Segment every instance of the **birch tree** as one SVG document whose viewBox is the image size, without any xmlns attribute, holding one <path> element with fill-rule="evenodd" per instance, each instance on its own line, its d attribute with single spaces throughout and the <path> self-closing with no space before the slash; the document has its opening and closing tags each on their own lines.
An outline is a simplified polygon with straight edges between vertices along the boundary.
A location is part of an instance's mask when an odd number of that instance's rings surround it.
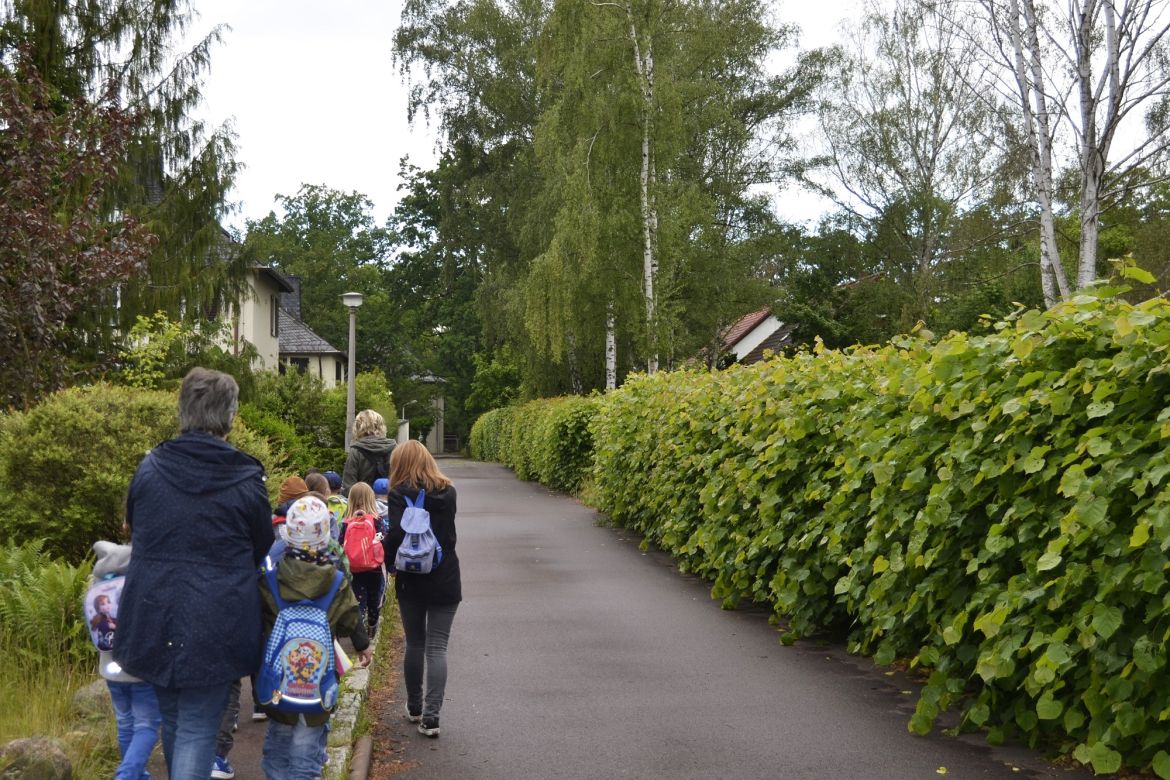
<svg viewBox="0 0 1170 780">
<path fill-rule="evenodd" d="M 1001 240 L 999 231 L 981 237 L 955 236 L 955 227 L 965 213 L 981 207 L 995 193 L 1001 173 L 1000 155 L 989 151 L 997 117 L 980 94 L 989 87 L 974 46 L 928 7 L 920 7 L 918 0 L 898 0 L 891 4 L 869 3 L 862 21 L 847 30 L 847 42 L 839 49 L 830 77 L 822 89 L 818 114 L 827 165 L 820 173 L 828 185 L 819 188 L 855 220 L 867 226 L 866 234 L 886 236 L 883 246 L 898 253 L 883 264 L 887 271 L 897 269 L 898 282 L 911 292 L 908 323 L 927 318 L 937 294 L 938 277 L 948 262 L 959 260 L 974 248 L 972 242 Z"/>
<path fill-rule="evenodd" d="M 480 228 L 475 240 L 484 270 L 478 291 L 487 349 L 507 345 L 523 361 L 528 392 L 550 393 L 617 385 L 625 372 L 669 367 L 693 356 L 719 326 L 764 303 L 763 284 L 754 279 L 752 221 L 760 207 L 750 188 L 786 176 L 793 145 L 787 131 L 795 114 L 804 107 L 817 70 L 813 56 L 782 73 L 770 73 L 769 58 L 794 42 L 792 30 L 773 23 L 762 0 L 561 0 L 545 5 L 535 0 L 408 0 L 395 51 L 412 79 L 415 108 L 440 118 L 446 152 L 478 161 L 468 169 L 469 208 L 499 229 Z"/>
<path fill-rule="evenodd" d="M 989 40 L 986 50 L 1001 69 L 1003 94 L 1015 104 L 1028 143 L 1032 169 L 1032 195 L 1040 210 L 1042 282 L 1047 303 L 1071 295 L 1057 241 L 1055 184 L 1062 162 L 1077 171 L 1077 189 L 1072 207 L 1079 223 L 1075 269 L 1075 289 L 1091 283 L 1099 276 L 1098 242 L 1102 216 L 1132 186 L 1146 186 L 1159 180 L 1155 174 L 1135 182 L 1134 171 L 1155 172 L 1164 160 L 1170 140 L 1162 130 L 1170 95 L 1170 10 L 1165 0 L 980 0 L 979 13 L 965 18 L 971 40 Z"/>
<path fill-rule="evenodd" d="M 592 212 L 598 234 L 593 259 L 578 266 L 582 278 L 593 278 L 599 303 L 572 297 L 580 311 L 588 311 L 594 334 L 606 330 L 607 382 L 616 382 L 614 359 L 631 335 L 640 357 L 635 363 L 650 370 L 693 356 L 722 325 L 767 300 L 763 284 L 753 277 L 759 262 L 755 225 L 760 208 L 750 188 L 785 177 L 795 148 L 787 128 L 805 106 L 820 72 L 820 54 L 803 56 L 789 71 L 773 74 L 766 67 L 767 57 L 794 42 L 793 30 L 773 24 L 759 2 L 605 2 L 601 0 L 559 0 L 547 20 L 540 70 L 546 108 L 536 132 L 538 159 L 548 201 L 560 203 L 565 211 L 555 222 L 552 248 L 585 246 L 567 231 L 588 232 L 580 218 Z"/>
</svg>

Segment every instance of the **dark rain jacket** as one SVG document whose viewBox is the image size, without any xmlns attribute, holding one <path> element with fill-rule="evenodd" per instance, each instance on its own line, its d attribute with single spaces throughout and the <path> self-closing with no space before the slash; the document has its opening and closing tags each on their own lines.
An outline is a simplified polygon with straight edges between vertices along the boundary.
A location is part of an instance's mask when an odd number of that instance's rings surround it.
<svg viewBox="0 0 1170 780">
<path fill-rule="evenodd" d="M 388 477 L 390 455 L 396 444 L 394 440 L 381 436 L 372 435 L 356 440 L 350 445 L 342 475 L 342 493 L 347 496 L 351 487 L 358 482 L 365 482 L 372 487 L 377 478 Z"/>
<path fill-rule="evenodd" d="M 274 540 L 263 468 L 258 461 L 211 434 L 190 432 L 159 445 L 144 458 L 131 483 L 127 499 L 126 517 L 131 529 L 134 554 L 129 566 L 118 614 L 119 622 L 113 657 L 130 674 L 157 685 L 177 688 L 198 687 L 231 682 L 256 671 L 261 655 L 262 621 L 257 568 Z"/>
<path fill-rule="evenodd" d="M 400 601 L 411 601 L 427 605 L 441 605 L 461 602 L 461 578 L 459 561 L 456 551 L 456 492 L 453 485 L 442 491 L 425 494 L 424 505 L 430 516 L 431 527 L 442 549 L 442 560 L 439 566 L 428 574 L 397 573 L 394 579 L 396 594 Z M 405 535 L 401 527 L 401 521 L 406 505 L 404 495 L 416 500 L 418 489 L 408 485 L 400 485 L 393 488 L 387 497 L 387 515 L 389 530 L 384 540 L 386 563 L 390 566 Z"/>
</svg>

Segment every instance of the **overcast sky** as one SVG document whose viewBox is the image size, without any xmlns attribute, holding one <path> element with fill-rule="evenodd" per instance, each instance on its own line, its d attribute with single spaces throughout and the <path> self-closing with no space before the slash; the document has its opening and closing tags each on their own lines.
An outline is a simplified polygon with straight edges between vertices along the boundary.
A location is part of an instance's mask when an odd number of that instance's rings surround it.
<svg viewBox="0 0 1170 780">
<path fill-rule="evenodd" d="M 238 158 L 245 165 L 231 199 L 239 203 L 239 211 L 226 221 L 242 230 L 245 219 L 259 219 L 275 208 L 275 194 L 294 195 L 302 182 L 362 193 L 372 199 L 376 221 L 383 223 L 397 201 L 399 159 L 408 153 L 414 164 L 427 169 L 435 160 L 435 134 L 421 122 L 412 127 L 406 122 L 406 89 L 392 62 L 391 43 L 401 8 L 401 0 L 334 0 L 324 14 L 319 0 L 194 0 L 200 16 L 191 34 L 203 35 L 216 24 L 230 25 L 223 44 L 213 50 L 211 71 L 205 84 L 202 116 L 210 123 L 232 122 L 238 137 Z M 802 49 L 833 43 L 838 23 L 856 4 L 856 0 L 823 0 L 815 5 L 799 0 L 779 0 L 775 10 L 779 19 L 802 26 Z M 790 219 L 808 219 L 820 209 L 808 195 L 793 191 L 777 194 L 777 212 Z"/>
</svg>

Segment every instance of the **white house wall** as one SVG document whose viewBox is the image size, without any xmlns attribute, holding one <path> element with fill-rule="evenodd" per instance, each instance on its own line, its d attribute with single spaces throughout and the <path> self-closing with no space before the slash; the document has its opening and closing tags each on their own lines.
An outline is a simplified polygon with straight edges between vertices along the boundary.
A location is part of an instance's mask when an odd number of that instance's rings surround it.
<svg viewBox="0 0 1170 780">
<path fill-rule="evenodd" d="M 737 360 L 742 360 L 784 324 L 774 316 L 770 315 L 767 319 L 760 323 L 734 345 L 732 349 L 736 356 Z"/>
<path fill-rule="evenodd" d="M 279 301 L 279 289 L 265 277 L 255 272 L 250 272 L 248 281 L 249 288 L 239 314 L 239 337 L 251 343 L 257 349 L 259 365 L 256 367 L 265 370 L 276 370 L 279 364 L 279 338 L 272 335 L 272 324 L 275 314 L 274 307 Z"/>
<path fill-rule="evenodd" d="M 288 372 L 298 370 L 292 360 L 297 359 L 303 359 L 308 361 L 308 373 L 321 379 L 325 389 L 331 389 L 340 385 L 344 385 L 346 380 L 346 359 L 336 355 L 286 353 L 282 359 Z M 337 379 L 339 366 L 341 379 L 339 383 Z"/>
<path fill-rule="evenodd" d="M 435 397 L 432 404 L 432 411 L 434 419 L 434 424 L 427 436 L 425 443 L 426 447 L 432 454 L 436 455 L 444 453 L 445 431 L 444 419 L 445 415 L 445 399 L 441 395 Z"/>
</svg>

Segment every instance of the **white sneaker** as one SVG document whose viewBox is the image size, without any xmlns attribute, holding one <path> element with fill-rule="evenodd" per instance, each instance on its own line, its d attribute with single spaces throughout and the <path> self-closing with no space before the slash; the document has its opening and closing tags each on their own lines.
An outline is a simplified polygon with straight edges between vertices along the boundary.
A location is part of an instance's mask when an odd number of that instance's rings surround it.
<svg viewBox="0 0 1170 780">
<path fill-rule="evenodd" d="M 417 723 L 421 721 L 422 717 L 421 712 L 418 714 L 413 714 L 407 705 L 405 709 L 405 717 L 409 722 L 413 723 Z"/>
</svg>

